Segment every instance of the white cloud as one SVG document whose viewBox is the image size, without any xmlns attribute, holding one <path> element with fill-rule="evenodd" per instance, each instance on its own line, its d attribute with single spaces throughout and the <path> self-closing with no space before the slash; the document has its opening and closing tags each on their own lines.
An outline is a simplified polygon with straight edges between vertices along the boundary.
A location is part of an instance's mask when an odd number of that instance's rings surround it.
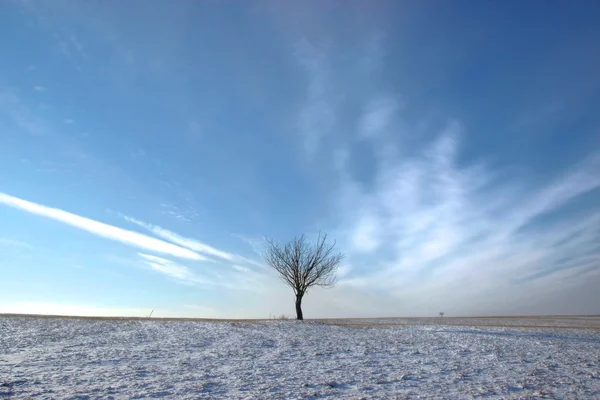
<svg viewBox="0 0 600 400">
<path fill-rule="evenodd" d="M 24 200 L 0 192 L 0 203 L 23 211 L 42 216 L 75 227 L 104 238 L 120 242 L 124 244 L 151 251 L 167 254 L 176 257 L 195 260 L 201 260 L 203 257 L 191 250 L 135 232 L 127 230 L 106 224 L 83 217 L 58 209 L 49 207 Z"/>
<path fill-rule="evenodd" d="M 377 32 L 369 36 L 366 41 L 365 52 L 363 56 L 359 58 L 359 65 L 366 75 L 376 74 L 380 68 L 385 54 L 384 45 L 386 35 L 382 32 Z"/>
<path fill-rule="evenodd" d="M 558 180 L 552 183 L 534 196 L 532 196 L 514 216 L 514 229 L 523 225 L 536 216 L 548 212 L 561 206 L 576 197 L 599 187 L 600 185 L 600 153 L 594 153 L 563 174 Z"/>
<path fill-rule="evenodd" d="M 48 131 L 47 124 L 34 113 L 21 103 L 20 99 L 13 93 L 9 91 L 2 91 L 0 94 L 0 110 L 6 112 L 13 120 L 18 127 L 29 134 L 38 136 L 45 135 Z"/>
<path fill-rule="evenodd" d="M 188 267 L 167 259 L 153 255 L 144 253 L 137 253 L 143 262 L 153 270 L 169 277 L 180 283 L 190 285 L 199 286 L 210 289 L 221 288 L 236 291 L 241 290 L 258 292 L 264 289 L 264 281 L 269 279 L 262 273 L 254 270 L 246 266 L 232 264 L 230 269 L 225 269 L 221 268 L 215 269 L 218 265 L 212 264 L 208 267 L 204 264 L 202 275 Z"/>
<path fill-rule="evenodd" d="M 350 159 L 350 151 L 346 148 L 338 148 L 333 151 L 333 165 L 335 170 L 342 171 L 347 167 L 349 159 Z"/>
<path fill-rule="evenodd" d="M 42 86 L 37 85 L 33 87 L 34 90 L 40 92 L 45 92 L 47 89 L 46 88 Z"/>
<path fill-rule="evenodd" d="M 378 157 L 375 185 L 369 187 L 347 177 L 341 183 L 339 204 L 343 205 L 341 230 L 347 232 L 346 249 L 355 268 L 340 282 L 342 287 L 378 288 L 410 303 L 413 309 L 426 313 L 444 304 L 465 313 L 489 310 L 517 310 L 519 301 L 528 295 L 540 297 L 538 280 L 547 278 L 560 292 L 562 270 L 585 270 L 588 275 L 600 265 L 600 234 L 600 211 L 597 206 L 579 214 L 560 214 L 561 208 L 577 197 L 600 188 L 600 155 L 594 153 L 544 187 L 529 187 L 515 179 L 503 182 L 495 179 L 496 173 L 480 165 L 462 165 L 457 162 L 460 125 L 452 121 L 430 144 L 408 150 L 392 158 Z M 548 220 L 543 227 L 535 227 L 534 223 L 547 216 Z M 577 274 L 572 280 L 583 286 L 585 278 Z M 552 304 L 551 296 L 545 296 L 546 304 Z M 370 254 L 365 260 L 364 253 Z"/>
<path fill-rule="evenodd" d="M 250 237 L 245 235 L 237 234 L 235 234 L 231 235 L 241 240 L 250 246 L 255 254 L 260 255 L 262 255 L 262 253 L 264 249 L 264 238 Z"/>
<path fill-rule="evenodd" d="M 170 260 L 144 253 L 138 253 L 145 263 L 151 267 L 155 271 L 166 275 L 181 282 L 186 283 L 210 286 L 214 283 L 201 277 L 197 274 L 192 272 L 188 267 L 180 265 Z"/>
<path fill-rule="evenodd" d="M 214 248 L 194 239 L 184 237 L 178 234 L 158 226 L 143 222 L 130 217 L 124 216 L 125 220 L 129 222 L 144 228 L 151 232 L 155 235 L 169 241 L 192 250 L 202 253 L 206 255 L 215 257 L 230 261 L 234 260 L 235 256 L 231 254 Z"/>
<path fill-rule="evenodd" d="M 246 267 L 237 265 L 233 265 L 232 268 L 240 272 L 249 273 L 251 273 L 254 272 L 250 269 Z"/>
<path fill-rule="evenodd" d="M 296 47 L 296 57 L 299 63 L 306 71 L 308 78 L 308 84 L 305 102 L 300 111 L 297 122 L 300 134 L 305 140 L 304 146 L 307 154 L 310 158 L 316 153 L 324 136 L 330 134 L 335 124 L 335 108 L 330 86 L 330 73 L 326 55 L 328 50 L 313 45 L 306 40 L 302 40 Z"/>
<path fill-rule="evenodd" d="M 575 311 L 592 309 L 579 299 L 592 298 L 600 305 L 600 291 L 595 295 L 589 293 L 590 281 L 600 282 L 600 208 L 592 203 L 577 212 L 567 206 L 584 194 L 598 195 L 600 187 L 600 152 L 595 152 L 544 184 L 533 184 L 522 176 L 507 176 L 506 171 L 493 169 L 481 162 L 466 163 L 460 154 L 461 143 L 472 134 L 457 121 L 450 121 L 440 129 L 432 131 L 439 123 L 439 119 L 407 123 L 399 98 L 388 94 L 363 92 L 360 98 L 349 98 L 347 103 L 363 102 L 362 114 L 352 118 L 356 128 L 345 128 L 346 132 L 336 132 L 335 121 L 344 122 L 344 103 L 336 103 L 329 90 L 340 85 L 328 71 L 327 59 L 316 53 L 305 59 L 308 71 L 315 71 L 320 94 L 333 115 L 328 116 L 337 143 L 320 142 L 332 156 L 329 166 L 337 172 L 338 186 L 333 194 L 335 211 L 340 220 L 328 229 L 339 233 L 341 246 L 353 268 L 341 271 L 338 288 L 328 293 L 331 304 L 338 301 L 354 311 L 362 310 L 371 315 L 381 314 L 381 308 L 366 310 L 354 301 L 345 302 L 351 291 L 369 293 L 376 291 L 384 297 L 377 299 L 395 308 L 394 315 L 435 315 L 440 309 L 464 315 L 500 313 Z M 363 69 L 370 74 L 376 69 L 383 53 L 379 46 L 374 53 L 377 57 Z M 370 146 L 353 147 L 352 132 L 369 142 Z M 364 178 L 362 164 L 374 160 L 368 167 L 373 177 Z M 351 147 L 353 160 L 361 160 L 360 169 L 348 163 Z M 561 284 L 567 278 L 569 285 Z"/>
<path fill-rule="evenodd" d="M 507 176 L 507 171 L 493 168 L 481 161 L 471 162 L 460 154 L 461 144 L 473 134 L 458 121 L 450 121 L 439 130 L 438 112 L 420 114 L 430 117 L 419 120 L 418 109 L 403 106 L 399 97 L 388 92 L 370 91 L 373 75 L 379 73 L 384 52 L 381 35 L 359 62 L 360 71 L 354 76 L 344 75 L 343 82 L 330 72 L 329 62 L 336 57 L 321 55 L 308 45 L 303 60 L 318 96 L 308 96 L 303 113 L 317 100 L 327 103 L 329 127 L 321 132 L 334 135 L 337 144 L 318 139 L 323 151 L 333 154 L 329 164 L 338 179 L 338 186 L 333 193 L 333 207 L 340 221 L 328 229 L 339 233 L 341 247 L 353 269 L 341 270 L 339 287 L 328 293 L 329 305 L 339 302 L 354 313 L 383 314 L 376 302 L 364 301 L 373 308 L 366 310 L 360 302 L 346 301 L 359 291 L 363 297 L 377 291 L 379 303 L 394 307 L 394 315 L 433 315 L 442 310 L 455 314 L 473 314 L 574 311 L 594 309 L 580 300 L 592 298 L 600 305 L 600 292 L 590 293 L 591 281 L 600 283 L 600 206 L 582 199 L 584 207 L 576 211 L 569 204 L 587 194 L 592 198 L 600 193 L 600 152 L 595 152 L 544 184 L 534 184 L 520 175 Z M 365 89 L 354 97 L 354 92 L 347 91 L 343 102 L 336 102 L 331 89 L 341 87 L 353 78 Z M 370 145 L 357 147 L 355 132 Z M 361 160 L 359 165 L 348 164 L 350 148 L 353 160 Z M 354 116 L 355 104 L 362 104 L 362 113 Z M 353 109 L 343 108 L 350 103 Z M 346 132 L 338 132 L 341 125 Z M 364 165 L 370 176 L 365 176 Z"/>
<path fill-rule="evenodd" d="M 251 266 L 257 267 L 263 269 L 269 269 L 269 267 L 265 265 L 265 264 L 239 255 L 235 255 L 235 257 L 233 261 L 239 263 L 244 263 Z"/>
<path fill-rule="evenodd" d="M 21 248 L 34 249 L 32 248 L 34 247 L 27 243 L 22 241 L 5 238 L 0 237 L 0 247 L 3 246 L 19 247 Z"/>
<path fill-rule="evenodd" d="M 71 57 L 75 58 L 76 56 L 86 60 L 87 56 L 83 45 L 75 34 L 67 33 L 67 34 L 59 38 L 58 45 L 60 49 L 67 57 Z"/>
<path fill-rule="evenodd" d="M 352 267 L 348 264 L 341 264 L 338 268 L 337 272 L 336 274 L 338 278 L 342 278 L 348 275 L 352 269 Z"/>
<path fill-rule="evenodd" d="M 393 118 L 398 107 L 397 103 L 393 98 L 387 97 L 382 97 L 371 100 L 367 105 L 363 116 L 360 123 L 360 127 L 359 131 L 362 136 L 368 138 L 374 138 L 385 134 L 387 129 L 391 128 Z"/>
<path fill-rule="evenodd" d="M 370 253 L 374 251 L 379 247 L 380 243 L 378 236 L 381 225 L 381 222 L 370 212 L 361 216 L 360 216 L 352 236 L 352 243 L 356 251 L 361 252 Z"/>
<path fill-rule="evenodd" d="M 198 211 L 193 207 L 189 206 L 185 208 L 181 208 L 171 204 L 162 203 L 160 206 L 162 210 L 161 213 L 169 216 L 179 221 L 188 223 L 193 221 L 194 219 L 198 217 Z"/>
</svg>

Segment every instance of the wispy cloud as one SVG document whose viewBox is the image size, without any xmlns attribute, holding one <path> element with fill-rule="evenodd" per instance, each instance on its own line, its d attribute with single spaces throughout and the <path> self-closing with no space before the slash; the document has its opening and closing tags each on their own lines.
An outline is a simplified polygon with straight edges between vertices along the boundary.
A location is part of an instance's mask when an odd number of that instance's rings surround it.
<svg viewBox="0 0 600 400">
<path fill-rule="evenodd" d="M 240 234 L 232 234 L 232 236 L 237 238 L 241 240 L 252 248 L 253 252 L 258 255 L 262 255 L 262 254 L 264 250 L 264 238 L 262 238 L 252 237 Z"/>
<path fill-rule="evenodd" d="M 20 100 L 12 91 L 0 91 L 0 113 L 6 113 L 14 121 L 18 128 L 28 133 L 28 134 L 40 136 L 46 134 L 48 130 L 47 124 L 28 108 L 22 104 Z"/>
<path fill-rule="evenodd" d="M 304 146 L 308 156 L 312 157 L 316 152 L 324 136 L 330 134 L 335 124 L 335 108 L 332 93 L 330 74 L 330 69 L 328 65 L 326 46 L 318 47 L 306 40 L 301 40 L 296 47 L 296 56 L 299 63 L 305 70 L 308 78 L 308 83 L 305 102 L 299 113 L 297 122 L 299 131 L 304 140 Z"/>
<path fill-rule="evenodd" d="M 600 188 L 600 153 L 593 153 L 546 185 L 537 188 L 515 178 L 503 181 L 497 178 L 500 174 L 481 164 L 464 165 L 458 162 L 460 139 L 463 135 L 461 125 L 451 121 L 433 140 L 416 149 L 408 149 L 389 158 L 376 147 L 395 146 L 387 140 L 374 142 L 377 164 L 374 185 L 367 186 L 346 174 L 339 192 L 347 249 L 355 259 L 368 260 L 369 269 L 354 269 L 341 284 L 359 287 L 374 287 L 385 288 L 417 303 L 428 303 L 426 299 L 439 298 L 455 306 L 474 307 L 471 299 L 486 296 L 499 302 L 501 297 L 514 299 L 537 287 L 536 280 L 554 275 L 554 284 L 559 285 L 563 276 L 571 276 L 583 283 L 586 275 L 600 269 L 600 236 L 600 210 L 596 207 L 582 209 L 578 214 L 563 209 L 574 199 Z M 382 109 L 375 111 L 367 106 L 365 119 L 377 114 L 378 122 L 369 126 L 382 126 L 401 116 L 389 112 L 388 104 L 375 103 Z"/>
<path fill-rule="evenodd" d="M 373 138 L 388 133 L 385 131 L 393 128 L 393 119 L 398 108 L 398 103 L 393 97 L 384 97 L 372 99 L 366 106 L 364 115 L 362 117 L 359 129 L 360 134 L 364 137 L 369 138 Z"/>
<path fill-rule="evenodd" d="M 378 73 L 380 70 L 382 61 L 385 54 L 385 49 L 384 45 L 386 40 L 386 35 L 382 32 L 377 32 L 367 36 L 369 37 L 366 40 L 366 48 L 363 56 L 359 60 L 359 65 L 366 75 L 370 75 L 374 73 Z"/>
<path fill-rule="evenodd" d="M 137 253 L 143 263 L 148 266 L 153 270 L 169 277 L 180 284 L 199 286 L 208 289 L 212 289 L 219 288 L 231 290 L 258 291 L 264 288 L 264 281 L 269 278 L 263 274 L 243 265 L 233 264 L 229 268 L 215 270 L 213 265 L 208 268 L 204 265 L 202 275 L 188 267 L 167 259 L 153 255 L 144 253 Z"/>
<path fill-rule="evenodd" d="M 193 221 L 194 219 L 198 217 L 198 213 L 196 209 L 190 206 L 183 208 L 171 204 L 161 203 L 160 206 L 164 215 L 168 215 L 179 221 L 188 223 Z"/>
<path fill-rule="evenodd" d="M 87 59 L 87 55 L 84 46 L 75 34 L 71 33 L 68 33 L 64 35 L 56 35 L 56 40 L 57 38 L 59 48 L 65 55 L 69 57 L 76 58 Z"/>
<path fill-rule="evenodd" d="M 250 268 L 238 265 L 233 265 L 232 268 L 237 271 L 245 273 L 251 273 L 253 272 Z"/>
<path fill-rule="evenodd" d="M 33 246 L 28 243 L 18 240 L 16 240 L 5 238 L 0 237 L 0 247 L 4 246 L 17 247 L 31 249 L 33 249 Z"/>
<path fill-rule="evenodd" d="M 363 252 L 370 253 L 376 250 L 380 245 L 379 231 L 381 227 L 381 220 L 376 216 L 372 210 L 366 210 L 364 213 L 357 215 L 358 221 L 352 235 L 352 245 L 357 252 Z"/>
<path fill-rule="evenodd" d="M 129 222 L 139 226 L 151 232 L 155 235 L 171 242 L 206 255 L 230 261 L 234 260 L 235 256 L 231 254 L 214 248 L 195 239 L 184 237 L 178 234 L 168 230 L 130 217 L 124 216 L 124 219 Z"/>
<path fill-rule="evenodd" d="M 83 217 L 55 208 L 48 207 L 15 197 L 0 192 L 0 203 L 29 213 L 39 215 L 83 230 L 101 237 L 139 248 L 151 251 L 170 255 L 176 257 L 194 260 L 202 260 L 202 256 L 191 250 L 135 232 L 113 226 Z"/>
<path fill-rule="evenodd" d="M 212 283 L 205 279 L 194 273 L 187 267 L 161 257 L 143 253 L 138 253 L 145 263 L 151 267 L 155 271 L 166 275 L 183 283 L 203 285 L 212 285 Z"/>
<path fill-rule="evenodd" d="M 377 89 L 369 80 L 381 70 L 383 36 L 379 36 L 374 47 L 366 50 L 357 73 L 350 66 L 345 74 L 330 74 L 330 63 L 336 61 L 336 52 L 320 53 L 318 48 L 303 42 L 296 56 L 309 75 L 306 100 L 300 110 L 300 137 L 307 140 L 307 149 L 319 149 L 333 156 L 328 160 L 338 182 L 331 198 L 340 223 L 329 227 L 336 233 L 352 267 L 342 269 L 340 288 L 331 296 L 342 296 L 348 289 L 386 293 L 389 301 L 411 305 L 411 315 L 428 313 L 447 304 L 464 313 L 516 312 L 520 304 L 539 305 L 538 310 L 561 309 L 547 291 L 578 297 L 576 289 L 600 278 L 600 203 L 592 201 L 600 196 L 600 152 L 592 152 L 555 176 L 524 176 L 487 162 L 483 153 L 473 162 L 461 152 L 475 133 L 455 119 L 441 124 L 439 110 L 432 114 L 410 104 L 410 100 L 395 93 Z M 331 92 L 353 79 L 365 90 L 344 92 L 344 101 L 338 103 Z"/>
<path fill-rule="evenodd" d="M 350 152 L 346 147 L 341 147 L 333 150 L 332 156 L 333 164 L 334 169 L 338 171 L 342 171 L 346 170 L 348 163 L 350 159 Z"/>
<path fill-rule="evenodd" d="M 48 89 L 42 86 L 37 85 L 33 87 L 34 90 L 38 92 L 44 92 Z"/>
<path fill-rule="evenodd" d="M 236 254 L 234 259 L 233 262 L 238 263 L 240 263 L 248 265 L 262 269 L 269 269 L 269 267 L 265 265 L 265 264 L 255 260 L 245 257 Z"/>
</svg>

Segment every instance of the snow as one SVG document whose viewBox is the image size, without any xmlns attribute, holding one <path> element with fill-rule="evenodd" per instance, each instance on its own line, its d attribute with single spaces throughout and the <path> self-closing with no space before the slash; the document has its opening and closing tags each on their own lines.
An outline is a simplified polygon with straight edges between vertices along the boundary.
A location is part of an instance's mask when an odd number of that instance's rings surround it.
<svg viewBox="0 0 600 400">
<path fill-rule="evenodd" d="M 524 317 L 466 317 L 402 318 L 339 319 L 323 320 L 331 323 L 356 326 L 375 325 L 379 326 L 384 325 L 390 325 L 394 326 L 403 325 L 440 325 L 481 326 L 520 327 L 540 327 L 571 328 L 578 329 L 587 328 L 600 329 L 600 316 L 532 316 Z"/>
<path fill-rule="evenodd" d="M 54 318 L 0 316 L 0 397 L 25 398 L 36 396 L 55 399 L 70 398 L 161 398 L 304 399 L 325 397 L 350 399 L 457 398 L 600 398 L 600 331 L 592 329 L 552 328 L 530 328 L 453 325 L 450 319 L 443 321 L 389 325 L 363 322 L 365 326 L 335 325 L 312 321 L 214 322 L 175 320 Z"/>
</svg>

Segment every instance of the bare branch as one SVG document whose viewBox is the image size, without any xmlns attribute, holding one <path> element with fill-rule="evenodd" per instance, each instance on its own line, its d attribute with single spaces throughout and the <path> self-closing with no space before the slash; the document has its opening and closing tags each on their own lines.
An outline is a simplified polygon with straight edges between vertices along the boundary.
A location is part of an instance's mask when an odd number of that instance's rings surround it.
<svg viewBox="0 0 600 400">
<path fill-rule="evenodd" d="M 331 287 L 337 282 L 336 272 L 340 263 L 344 257 L 343 253 L 334 253 L 336 243 L 327 244 L 327 235 L 319 235 L 317 241 L 314 245 L 308 242 L 305 236 L 295 237 L 287 243 L 282 245 L 271 239 L 266 239 L 267 246 L 263 256 L 267 264 L 273 268 L 284 282 L 293 288 L 296 298 L 296 307 L 299 320 L 303 318 L 300 306 L 302 298 L 308 289 L 314 286 Z"/>
</svg>

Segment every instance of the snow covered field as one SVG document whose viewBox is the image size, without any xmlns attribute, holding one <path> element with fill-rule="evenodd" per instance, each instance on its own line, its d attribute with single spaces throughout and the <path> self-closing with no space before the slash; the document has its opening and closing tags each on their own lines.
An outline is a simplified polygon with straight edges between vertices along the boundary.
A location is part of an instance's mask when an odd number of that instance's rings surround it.
<svg viewBox="0 0 600 400">
<path fill-rule="evenodd" d="M 317 322 L 275 321 L 253 322 L 222 322 L 14 317 L 0 317 L 0 397 L 19 398 L 140 398 L 144 397 L 261 399 L 276 398 L 396 398 L 568 398 L 589 399 L 600 398 L 600 331 L 592 329 L 550 328 L 529 328 L 445 325 L 438 323 L 408 324 L 404 326 L 369 325 L 361 327 L 333 325 Z"/>
<path fill-rule="evenodd" d="M 596 329 L 600 330 L 600 316 L 532 316 L 528 317 L 447 317 L 441 318 L 437 317 L 433 318 L 382 318 L 360 319 L 343 319 L 321 320 L 338 325 L 367 326 L 393 326 L 416 325 L 441 325 L 478 326 L 513 327 L 545 327 L 562 328 L 585 329 Z"/>
</svg>

